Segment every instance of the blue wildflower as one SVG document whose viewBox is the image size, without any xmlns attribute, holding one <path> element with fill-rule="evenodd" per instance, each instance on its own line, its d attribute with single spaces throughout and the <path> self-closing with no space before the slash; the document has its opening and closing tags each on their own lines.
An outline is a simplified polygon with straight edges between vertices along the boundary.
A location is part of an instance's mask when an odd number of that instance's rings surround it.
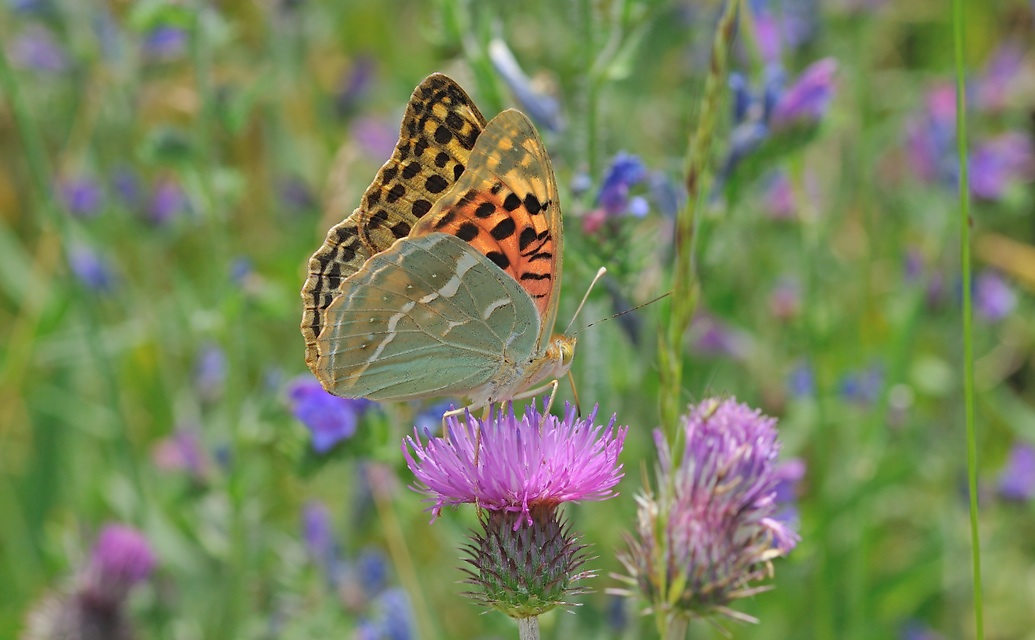
<svg viewBox="0 0 1035 640">
<path fill-rule="evenodd" d="M 629 192 L 631 187 L 644 181 L 647 177 L 647 170 L 640 158 L 620 151 L 614 158 L 601 186 L 597 199 L 597 204 L 610 216 L 615 216 L 629 212 Z"/>
<path fill-rule="evenodd" d="M 163 179 L 155 186 L 148 204 L 147 211 L 148 219 L 153 223 L 160 226 L 168 223 L 175 218 L 189 210 L 189 204 L 186 195 L 178 183 L 171 179 Z"/>
<path fill-rule="evenodd" d="M 148 31 L 142 44 L 143 53 L 147 57 L 154 60 L 168 60 L 182 56 L 186 50 L 190 36 L 187 31 L 178 27 L 167 25 L 160 25 Z"/>
<path fill-rule="evenodd" d="M 852 371 L 843 375 L 840 382 L 840 393 L 844 400 L 863 406 L 870 404 L 875 401 L 882 390 L 885 381 L 883 368 L 875 363 L 862 372 Z"/>
<path fill-rule="evenodd" d="M 389 574 L 389 565 L 385 554 L 377 548 L 369 547 L 362 550 L 354 563 L 355 576 L 367 594 L 372 596 L 380 593 L 387 587 Z"/>
<path fill-rule="evenodd" d="M 331 513 L 325 504 L 315 500 L 307 503 L 304 507 L 302 513 L 302 526 L 303 540 L 311 560 L 324 571 L 328 584 L 333 587 L 337 587 L 340 583 L 342 576 L 343 564 L 340 554 L 340 550 L 334 534 Z"/>
<path fill-rule="evenodd" d="M 647 179 L 650 198 L 660 212 L 668 218 L 674 218 L 686 203 L 686 191 L 683 185 L 674 181 L 663 172 L 656 171 L 650 173 Z"/>
<path fill-rule="evenodd" d="M 912 619 L 907 621 L 902 625 L 899 636 L 900 640 L 943 640 L 943 636 L 932 629 L 926 624 L 918 620 Z"/>
<path fill-rule="evenodd" d="M 112 291 L 117 283 L 117 279 L 108 260 L 86 245 L 76 244 L 71 247 L 68 252 L 68 261 L 71 271 L 82 284 L 95 292 L 104 293 Z"/>
<path fill-rule="evenodd" d="M 194 371 L 194 385 L 200 397 L 207 402 L 211 402 L 219 398 L 223 394 L 227 372 L 227 359 L 226 354 L 217 344 L 209 343 L 202 346 L 196 361 Z"/>
<path fill-rule="evenodd" d="M 61 199 L 69 213 L 77 217 L 84 218 L 94 217 L 100 213 L 104 203 L 104 192 L 101 186 L 95 181 L 86 177 L 67 178 L 61 181 L 58 188 Z"/>
<path fill-rule="evenodd" d="M 1011 450 L 1006 464 L 1000 473 L 998 483 L 998 493 L 1005 500 L 1024 502 L 1030 501 L 1035 495 L 1035 447 L 1028 444 L 1015 444 Z"/>
<path fill-rule="evenodd" d="M 110 182 L 112 190 L 118 200 L 122 202 L 124 206 L 131 210 L 136 211 L 142 206 L 143 198 L 143 191 L 140 179 L 137 173 L 129 167 L 120 167 L 114 171 Z"/>
<path fill-rule="evenodd" d="M 561 114 L 560 103 L 555 97 L 535 88 L 532 82 L 525 74 L 505 42 L 499 38 L 491 40 L 488 47 L 489 58 L 496 71 L 505 82 L 524 111 L 528 113 L 533 121 L 551 131 L 556 132 L 563 131 L 565 124 Z"/>
<path fill-rule="evenodd" d="M 373 612 L 371 616 L 361 621 L 356 633 L 357 640 L 411 640 L 417 636 L 412 611 L 407 594 L 401 588 L 393 588 L 385 591 L 373 602 Z"/>
<path fill-rule="evenodd" d="M 292 412 L 311 432 L 313 449 L 318 453 L 326 453 L 340 441 L 350 438 L 355 434 L 360 418 L 374 403 L 368 400 L 341 398 L 326 392 L 317 381 L 307 376 L 301 376 L 290 383 L 288 394 Z"/>
<path fill-rule="evenodd" d="M 794 367 L 788 376 L 788 391 L 793 397 L 800 398 L 811 397 L 815 392 L 815 382 L 813 370 L 807 363 L 802 362 Z"/>
</svg>

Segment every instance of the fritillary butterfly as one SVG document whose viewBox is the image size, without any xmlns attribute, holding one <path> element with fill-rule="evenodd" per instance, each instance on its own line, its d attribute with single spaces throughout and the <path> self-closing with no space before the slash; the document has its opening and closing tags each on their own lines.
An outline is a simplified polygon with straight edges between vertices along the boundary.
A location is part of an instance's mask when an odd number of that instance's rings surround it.
<svg viewBox="0 0 1035 640">
<path fill-rule="evenodd" d="M 404 117 L 396 150 L 366 191 L 359 208 L 329 232 L 323 245 L 309 261 L 309 276 L 301 292 L 305 305 L 301 329 L 306 341 L 306 362 L 327 390 L 337 395 L 389 401 L 464 395 L 477 407 L 530 395 L 536 387 L 564 375 L 571 364 L 576 338 L 551 335 L 556 318 L 561 275 L 562 227 L 556 182 L 549 157 L 532 123 L 520 111 L 506 110 L 487 123 L 465 92 L 450 78 L 435 73 L 415 88 Z"/>
</svg>

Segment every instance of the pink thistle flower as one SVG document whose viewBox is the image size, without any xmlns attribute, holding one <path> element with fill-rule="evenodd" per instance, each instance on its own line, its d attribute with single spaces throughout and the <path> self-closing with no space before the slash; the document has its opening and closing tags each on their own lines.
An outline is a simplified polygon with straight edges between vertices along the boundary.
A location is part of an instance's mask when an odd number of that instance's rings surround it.
<svg viewBox="0 0 1035 640">
<path fill-rule="evenodd" d="M 464 419 L 448 418 L 445 435 L 422 443 L 418 432 L 403 441 L 404 455 L 419 484 L 413 488 L 428 494 L 436 501 L 432 510 L 436 518 L 444 506 L 473 502 L 486 511 L 478 511 L 482 531 L 473 533 L 465 547 L 467 583 L 477 588 L 466 594 L 482 604 L 498 609 L 516 619 L 531 619 L 557 606 L 569 604 L 565 598 L 587 591 L 577 583 L 595 575 L 594 571 L 581 569 L 587 559 L 584 544 L 559 514 L 558 505 L 567 501 L 605 499 L 615 495 L 613 489 L 623 475 L 618 459 L 628 428 L 614 426 L 614 416 L 606 426 L 595 425 L 596 407 L 586 419 L 577 418 L 574 408 L 567 406 L 563 418 L 537 412 L 533 404 L 518 419 L 513 410 L 497 413 L 484 422 L 466 414 Z"/>
<path fill-rule="evenodd" d="M 556 506 L 564 502 L 583 500 L 603 500 L 614 496 L 613 488 L 624 475 L 618 459 L 628 427 L 615 428 L 613 415 L 607 426 L 595 425 L 597 407 L 584 420 L 576 417 L 574 407 L 566 406 L 564 418 L 540 414 L 531 405 L 519 419 L 513 412 L 496 414 L 484 422 L 467 414 L 463 421 L 453 418 L 447 419 L 445 436 L 422 443 L 417 431 L 402 444 L 408 465 L 420 484 L 415 489 L 434 497 L 433 515 L 437 518 L 443 506 L 475 503 L 488 510 L 522 514 L 513 526 L 515 530 L 523 523 L 532 526 L 530 509 L 536 506 Z M 476 454 L 476 442 L 480 431 L 480 451 Z"/>
<path fill-rule="evenodd" d="M 701 617 L 718 614 L 745 621 L 755 620 L 728 607 L 737 599 L 756 594 L 767 588 L 752 585 L 772 575 L 771 560 L 787 555 L 797 545 L 798 537 L 779 517 L 778 489 L 782 479 L 777 462 L 779 447 L 774 420 L 732 399 L 711 399 L 691 407 L 683 422 L 683 450 L 672 452 L 659 430 L 654 434 L 659 451 L 658 497 L 649 493 L 640 496 L 637 535 L 628 537 L 629 549 L 618 557 L 629 573 L 625 580 L 657 606 L 680 616 Z"/>
<path fill-rule="evenodd" d="M 118 524 L 108 524 L 100 533 L 92 551 L 90 562 L 84 574 L 85 591 L 99 601 L 117 603 L 123 601 L 133 586 L 149 579 L 157 560 L 149 542 L 142 533 L 131 527 Z"/>
</svg>

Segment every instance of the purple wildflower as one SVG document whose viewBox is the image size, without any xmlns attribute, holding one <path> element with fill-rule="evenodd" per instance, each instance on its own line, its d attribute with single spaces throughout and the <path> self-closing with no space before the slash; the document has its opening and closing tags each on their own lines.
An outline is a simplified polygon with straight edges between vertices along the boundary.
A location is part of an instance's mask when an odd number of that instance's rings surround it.
<svg viewBox="0 0 1035 640">
<path fill-rule="evenodd" d="M 8 51 L 9 56 L 13 65 L 27 70 L 54 73 L 65 71 L 70 66 L 68 57 L 51 31 L 39 26 L 33 26 L 16 35 L 11 42 Z"/>
<path fill-rule="evenodd" d="M 131 588 L 149 578 L 156 564 L 156 558 L 146 537 L 136 529 L 124 525 L 108 524 L 101 532 L 91 554 L 91 558 L 83 576 L 84 592 L 89 594 L 98 601 L 115 605 L 123 601 Z"/>
<path fill-rule="evenodd" d="M 366 98 L 375 79 L 376 65 L 374 58 L 368 55 L 361 55 L 355 59 L 351 68 L 343 75 L 340 88 L 335 97 L 335 107 L 339 117 L 348 117 L 354 115 L 360 105 Z"/>
<path fill-rule="evenodd" d="M 197 429 L 189 427 L 180 427 L 173 434 L 157 442 L 152 451 L 152 459 L 156 467 L 162 470 L 170 472 L 185 472 L 196 481 L 202 481 L 208 476 L 211 466 L 210 460 L 205 450 Z"/>
<path fill-rule="evenodd" d="M 782 45 L 780 33 L 780 25 L 778 19 L 767 10 L 757 10 L 753 17 L 757 44 L 763 60 L 767 63 L 775 63 L 780 60 Z"/>
<path fill-rule="evenodd" d="M 628 538 L 629 549 L 619 557 L 629 573 L 627 580 L 658 607 L 674 609 L 673 613 L 692 616 L 726 615 L 740 620 L 755 621 L 750 617 L 727 608 L 734 600 L 757 593 L 760 589 L 751 584 L 772 575 L 771 561 L 792 551 L 799 537 L 775 517 L 778 509 L 777 490 L 781 480 L 777 464 L 779 445 L 775 428 L 776 420 L 731 399 L 711 399 L 690 407 L 683 426 L 685 441 L 682 451 L 672 452 L 659 429 L 654 434 L 659 453 L 658 499 L 649 494 L 639 496 L 639 521 L 637 534 Z M 681 593 L 669 593 L 665 585 L 682 585 Z"/>
<path fill-rule="evenodd" d="M 187 31 L 181 28 L 167 25 L 163 25 L 151 29 L 146 35 L 142 44 L 143 53 L 147 57 L 154 60 L 168 60 L 180 57 L 186 50 L 190 36 Z"/>
<path fill-rule="evenodd" d="M 973 84 L 974 103 L 978 109 L 985 111 L 1001 111 L 1006 105 L 1017 84 L 1017 77 L 1023 69 L 1024 55 L 1024 48 L 1014 41 L 1007 41 L 998 47 L 987 63 L 983 71 Z"/>
<path fill-rule="evenodd" d="M 1003 278 L 997 272 L 986 270 L 977 275 L 973 284 L 974 307 L 977 314 L 986 321 L 993 322 L 1001 321 L 1011 313 L 1016 305 L 1016 294 Z"/>
<path fill-rule="evenodd" d="M 778 61 L 785 45 L 792 50 L 798 48 L 810 40 L 816 32 L 818 11 L 815 0 L 754 0 L 749 4 L 754 15 L 755 29 L 759 48 L 764 60 L 771 63 Z"/>
<path fill-rule="evenodd" d="M 155 566 L 156 559 L 146 538 L 137 530 L 121 525 L 107 525 L 101 533 L 88 563 L 83 569 L 73 590 L 46 596 L 29 611 L 22 637 L 26 639 L 130 640 L 136 636 L 124 609 L 127 595 L 134 586 L 148 579 Z"/>
<path fill-rule="evenodd" d="M 692 349 L 696 354 L 711 357 L 730 357 L 736 359 L 745 359 L 755 347 L 750 335 L 743 331 L 735 328 L 707 313 L 702 312 L 695 315 L 690 328 L 690 334 Z"/>
<path fill-rule="evenodd" d="M 118 280 L 108 260 L 88 246 L 77 244 L 70 248 L 68 252 L 68 261 L 70 269 L 77 279 L 87 288 L 96 292 L 105 293 L 113 291 Z"/>
<path fill-rule="evenodd" d="M 226 354 L 217 344 L 209 343 L 202 346 L 196 360 L 194 370 L 194 386 L 201 399 L 207 402 L 214 402 L 223 394 L 227 372 L 227 359 Z"/>
<path fill-rule="evenodd" d="M 776 131 L 802 125 L 814 125 L 825 115 L 834 92 L 834 77 L 837 67 L 836 61 L 831 58 L 825 58 L 814 63 L 805 69 L 794 84 L 784 92 L 774 106 L 771 118 L 771 127 Z"/>
<path fill-rule="evenodd" d="M 614 428 L 615 416 L 606 427 L 594 425 L 597 407 L 585 418 L 576 418 L 574 406 L 566 406 L 564 418 L 540 414 L 531 405 L 520 419 L 513 412 L 496 415 L 485 423 L 468 415 L 463 421 L 451 416 L 446 422 L 447 434 L 423 444 L 417 431 L 405 440 L 403 448 L 407 463 L 419 482 L 419 489 L 434 498 L 433 516 L 437 518 L 443 506 L 475 503 L 488 510 L 522 514 L 514 522 L 514 528 L 532 524 L 530 509 L 537 505 L 555 506 L 568 501 L 608 499 L 614 495 L 613 489 L 623 475 L 617 457 L 623 445 L 627 428 Z M 479 431 L 481 447 L 476 456 L 475 446 Z"/>
<path fill-rule="evenodd" d="M 766 68 L 762 89 L 754 92 L 745 77 L 739 73 L 731 73 L 728 81 L 732 96 L 734 128 L 731 133 L 727 157 L 717 177 L 719 188 L 727 181 L 741 161 L 776 134 L 789 135 L 818 126 L 828 108 L 834 92 L 833 76 L 837 65 L 833 59 L 827 58 L 818 61 L 806 68 L 792 86 L 785 88 L 786 74 L 778 65 L 770 65 Z"/>
<path fill-rule="evenodd" d="M 68 212 L 74 216 L 82 218 L 91 218 L 99 214 L 104 203 L 104 190 L 95 180 L 83 177 L 65 179 L 59 183 L 60 196 Z"/>
<path fill-rule="evenodd" d="M 363 399 L 340 398 L 325 391 L 317 381 L 307 376 L 301 376 L 290 383 L 288 394 L 292 412 L 311 432 L 313 450 L 320 454 L 326 453 L 339 442 L 352 437 L 357 429 L 360 417 L 376 403 Z"/>
<path fill-rule="evenodd" d="M 555 132 L 562 131 L 565 125 L 558 100 L 547 92 L 533 86 L 533 82 L 525 74 L 505 42 L 499 38 L 491 40 L 488 47 L 488 54 L 493 67 L 507 85 L 520 105 L 534 121 L 549 130 Z"/>
<path fill-rule="evenodd" d="M 162 179 L 154 188 L 147 209 L 147 214 L 150 222 L 160 226 L 164 225 L 188 210 L 189 204 L 186 195 L 178 183 L 171 179 Z"/>
<path fill-rule="evenodd" d="M 989 200 L 999 200 L 1012 184 L 1032 181 L 1035 162 L 1031 141 L 1027 135 L 1015 132 L 1001 135 L 978 143 L 970 154 L 970 191 L 977 197 Z"/>
<path fill-rule="evenodd" d="M 389 157 L 394 151 L 398 136 L 398 132 L 387 121 L 371 117 L 361 117 L 355 119 L 349 128 L 352 136 L 362 149 L 365 154 L 373 158 Z"/>
<path fill-rule="evenodd" d="M 278 180 L 278 193 L 280 204 L 291 212 L 309 211 L 318 208 L 318 200 L 312 189 L 304 179 L 296 176 L 290 176 Z"/>
<path fill-rule="evenodd" d="M 1028 444 L 1015 444 L 1011 450 L 1006 464 L 1000 473 L 998 483 L 998 494 L 1005 500 L 1024 502 L 1030 501 L 1035 495 L 1035 447 Z"/>
<path fill-rule="evenodd" d="M 486 511 L 481 514 L 482 531 L 473 535 L 466 546 L 468 583 L 479 589 L 468 595 L 515 618 L 531 618 L 565 602 L 565 597 L 586 591 L 575 583 L 595 574 L 591 571 L 577 571 L 587 561 L 583 546 L 560 515 L 557 506 L 567 501 L 608 499 L 623 473 L 617 461 L 628 428 L 616 428 L 614 416 L 606 427 L 595 424 L 596 408 L 584 419 L 576 417 L 574 407 L 566 406 L 563 419 L 539 412 L 530 405 L 519 420 L 513 411 L 496 413 L 487 421 L 476 420 L 468 412 L 463 420 L 448 418 L 446 435 L 422 443 L 417 431 L 402 444 L 407 463 L 419 482 L 415 489 L 431 496 L 436 501 L 432 511 L 437 518 L 443 506 L 474 503 Z"/>
</svg>

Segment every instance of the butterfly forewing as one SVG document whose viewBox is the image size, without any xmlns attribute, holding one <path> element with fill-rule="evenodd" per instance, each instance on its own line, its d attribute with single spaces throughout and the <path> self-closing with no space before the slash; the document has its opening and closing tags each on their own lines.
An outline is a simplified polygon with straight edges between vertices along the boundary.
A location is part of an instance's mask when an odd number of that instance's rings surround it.
<svg viewBox="0 0 1035 640">
<path fill-rule="evenodd" d="M 468 169 L 453 187 L 411 231 L 411 236 L 440 232 L 451 234 L 463 240 L 511 276 L 534 302 L 540 321 L 538 343 L 548 340 L 555 320 L 561 275 L 562 229 L 556 183 L 548 154 L 532 123 L 519 111 L 507 110 L 495 117 L 485 128 L 470 155 Z"/>
<path fill-rule="evenodd" d="M 465 170 L 472 149 L 486 122 L 466 92 L 451 79 L 441 74 L 432 74 L 413 91 L 400 128 L 400 137 L 392 157 L 381 168 L 362 198 L 362 206 L 328 232 L 324 245 L 309 259 L 308 276 L 301 293 L 304 303 L 301 329 L 306 342 L 306 362 L 314 369 L 318 358 L 316 340 L 324 323 L 325 309 L 341 295 L 341 284 L 360 269 L 368 258 L 389 248 L 398 238 L 405 237 L 418 220 L 431 209 L 437 198 L 449 188 Z"/>
<path fill-rule="evenodd" d="M 470 395 L 498 376 L 499 372 L 529 359 L 535 351 L 539 328 L 535 305 L 518 283 L 453 235 L 437 233 L 400 240 L 390 250 L 374 256 L 342 287 L 342 295 L 327 308 L 328 324 L 315 343 L 320 355 L 315 372 L 325 387 L 337 395 L 385 400 L 402 400 L 444 395 Z"/>
<path fill-rule="evenodd" d="M 425 79 L 413 92 L 401 125 L 399 140 L 392 157 L 379 171 L 375 179 L 362 198 L 360 225 L 361 239 L 373 253 L 383 250 L 396 240 L 407 236 L 417 221 L 431 210 L 434 204 L 457 180 L 464 172 L 477 139 L 485 125 L 485 120 L 470 98 L 459 85 L 444 75 L 434 74 Z"/>
</svg>

